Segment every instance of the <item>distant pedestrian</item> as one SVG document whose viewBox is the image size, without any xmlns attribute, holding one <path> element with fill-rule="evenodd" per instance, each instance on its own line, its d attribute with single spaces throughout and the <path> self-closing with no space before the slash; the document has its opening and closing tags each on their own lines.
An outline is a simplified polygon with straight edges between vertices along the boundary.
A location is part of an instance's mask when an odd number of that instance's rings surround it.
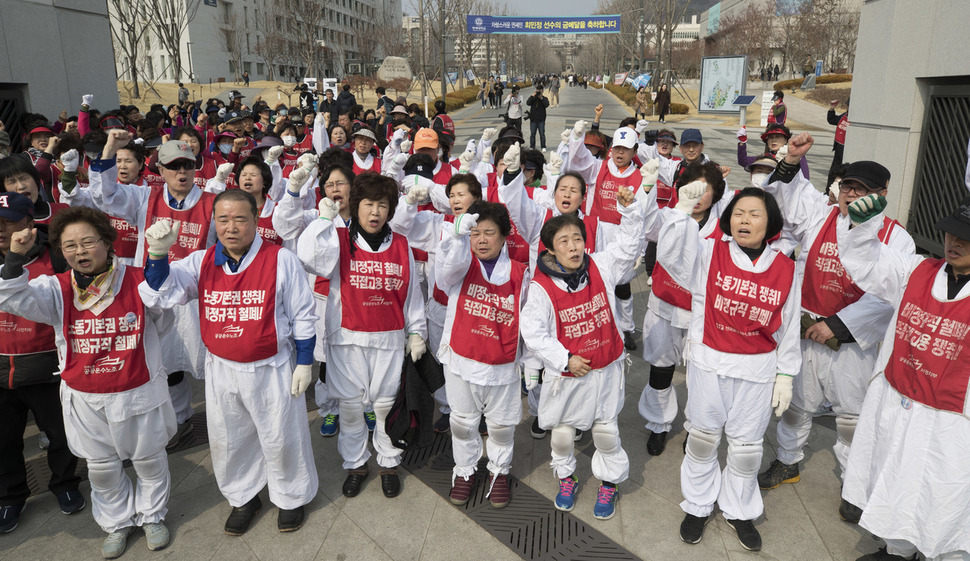
<svg viewBox="0 0 970 561">
<path fill-rule="evenodd" d="M 244 71 L 243 75 L 242 76 L 245 87 L 249 87 L 250 83 L 250 79 L 248 71 Z"/>
<path fill-rule="evenodd" d="M 773 80 L 776 81 L 779 79 L 780 73 L 780 68 L 778 64 L 774 64 L 773 76 Z"/>
<path fill-rule="evenodd" d="M 549 93 L 550 95 L 550 107 L 558 107 L 559 103 L 560 80 L 558 76 L 554 76 L 550 81 Z"/>
<path fill-rule="evenodd" d="M 768 124 L 775 124 L 784 125 L 787 119 L 787 108 L 784 102 L 784 94 L 781 90 L 776 90 L 772 98 L 773 104 L 768 116 Z"/>
<path fill-rule="evenodd" d="M 830 170 L 837 168 L 842 164 L 847 129 L 849 125 L 848 112 L 849 101 L 847 98 L 846 105 L 846 111 L 840 115 L 835 112 L 838 105 L 838 100 L 832 100 L 830 103 L 830 108 L 827 115 L 827 120 L 830 125 L 836 125 L 836 129 L 833 148 L 834 154 Z"/>
<path fill-rule="evenodd" d="M 665 115 L 670 111 L 671 97 L 667 84 L 662 84 L 657 94 L 654 102 L 659 114 L 659 123 L 665 123 Z"/>
<path fill-rule="evenodd" d="M 549 99 L 543 95 L 543 87 L 540 85 L 535 88 L 534 94 L 527 99 L 527 104 L 530 108 L 530 113 L 529 117 L 530 123 L 530 147 L 535 149 L 535 140 L 537 131 L 540 137 L 540 145 L 542 150 L 546 149 L 545 129 L 546 109 L 549 105 Z"/>
<path fill-rule="evenodd" d="M 178 95 L 178 101 L 180 106 L 184 105 L 187 100 L 188 100 L 190 92 L 184 85 L 181 81 L 178 85 L 179 86 Z"/>
<path fill-rule="evenodd" d="M 634 108 L 634 116 L 639 119 L 642 114 L 642 118 L 646 119 L 646 112 L 648 104 L 647 98 L 646 87 L 642 85 L 637 91 L 635 98 L 636 102 Z"/>
</svg>

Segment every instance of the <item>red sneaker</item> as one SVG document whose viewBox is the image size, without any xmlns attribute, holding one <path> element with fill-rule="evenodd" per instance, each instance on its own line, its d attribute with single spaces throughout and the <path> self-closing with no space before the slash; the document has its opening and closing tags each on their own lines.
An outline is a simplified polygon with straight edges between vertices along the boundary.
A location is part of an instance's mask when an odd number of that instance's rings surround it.
<svg viewBox="0 0 970 561">
<path fill-rule="evenodd" d="M 467 477 L 456 476 L 453 485 L 449 494 L 449 498 L 452 503 L 456 505 L 465 505 L 469 499 L 475 484 L 475 475 L 473 474 Z"/>
<path fill-rule="evenodd" d="M 496 475 L 490 473 L 489 480 L 489 484 L 490 490 L 488 495 L 491 505 L 495 508 L 504 508 L 510 502 L 511 496 L 510 486 L 508 480 L 507 475 L 503 474 Z"/>
</svg>

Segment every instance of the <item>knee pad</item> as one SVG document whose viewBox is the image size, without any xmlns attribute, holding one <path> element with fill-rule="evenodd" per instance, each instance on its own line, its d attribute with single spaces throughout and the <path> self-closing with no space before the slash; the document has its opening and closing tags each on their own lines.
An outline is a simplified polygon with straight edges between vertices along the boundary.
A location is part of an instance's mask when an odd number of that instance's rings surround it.
<svg viewBox="0 0 970 561">
<path fill-rule="evenodd" d="M 805 424 L 810 424 L 812 420 L 812 413 L 798 407 L 793 404 L 782 414 L 781 422 L 793 427 L 801 426 Z"/>
<path fill-rule="evenodd" d="M 183 381 L 185 373 L 184 371 L 178 371 L 169 374 L 167 379 L 167 383 L 168 387 L 172 387 L 177 385 Z"/>
<path fill-rule="evenodd" d="M 119 458 L 105 460 L 89 460 L 87 463 L 88 477 L 93 487 L 100 489 L 113 489 L 119 486 L 124 475 L 122 463 Z"/>
<path fill-rule="evenodd" d="M 613 421 L 608 423 L 594 423 L 591 430 L 592 436 L 596 449 L 608 454 L 616 451 L 620 446 L 620 441 L 617 422 Z"/>
<path fill-rule="evenodd" d="M 763 451 L 763 439 L 750 442 L 738 440 L 728 436 L 728 443 L 727 468 L 741 478 L 751 478 L 756 477 L 761 466 Z"/>
<path fill-rule="evenodd" d="M 550 444 L 552 450 L 560 455 L 570 455 L 574 448 L 574 443 L 575 429 L 569 426 L 561 425 L 551 429 Z"/>
<path fill-rule="evenodd" d="M 395 399 L 394 397 L 383 397 L 375 399 L 373 403 L 374 411 L 377 417 L 382 420 L 385 419 L 393 406 Z"/>
<path fill-rule="evenodd" d="M 488 430 L 488 438 L 496 443 L 505 444 L 511 444 L 514 439 L 515 426 L 499 425 L 494 424 L 486 418 L 486 423 Z M 452 418 L 454 418 L 454 414 L 452 414 Z M 477 426 L 475 428 L 477 431 Z"/>
<path fill-rule="evenodd" d="M 659 366 L 651 365 L 650 371 L 649 384 L 650 387 L 657 390 L 663 390 L 669 388 L 672 382 L 672 378 L 674 374 L 675 366 Z"/>
<path fill-rule="evenodd" d="M 851 445 L 858 420 L 858 416 L 840 416 L 842 415 L 836 417 L 836 427 L 838 439 L 847 445 Z"/>
<path fill-rule="evenodd" d="M 160 479 L 168 473 L 168 463 L 166 450 L 160 452 L 151 456 L 137 460 L 131 460 L 139 479 L 153 480 Z"/>
<path fill-rule="evenodd" d="M 471 440 L 477 433 L 480 415 L 470 415 L 456 412 L 454 409 L 450 415 L 450 427 L 454 436 L 461 440 Z"/>
<path fill-rule="evenodd" d="M 686 443 L 686 454 L 693 460 L 702 463 L 709 463 L 716 460 L 717 456 L 717 450 L 721 437 L 721 429 L 714 431 L 707 431 L 691 426 L 689 434 Z"/>
<path fill-rule="evenodd" d="M 625 300 L 629 300 L 632 296 L 632 292 L 630 283 L 626 283 L 615 287 L 615 295 L 618 299 Z"/>
</svg>

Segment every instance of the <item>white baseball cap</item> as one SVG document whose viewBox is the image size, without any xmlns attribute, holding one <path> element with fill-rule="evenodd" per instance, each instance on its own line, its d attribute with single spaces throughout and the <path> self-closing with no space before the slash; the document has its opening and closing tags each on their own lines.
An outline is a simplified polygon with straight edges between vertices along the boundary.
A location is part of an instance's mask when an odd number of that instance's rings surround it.
<svg viewBox="0 0 970 561">
<path fill-rule="evenodd" d="M 632 149 L 636 147 L 638 135 L 634 129 L 627 127 L 621 127 L 614 132 L 612 146 L 621 146 Z"/>
</svg>

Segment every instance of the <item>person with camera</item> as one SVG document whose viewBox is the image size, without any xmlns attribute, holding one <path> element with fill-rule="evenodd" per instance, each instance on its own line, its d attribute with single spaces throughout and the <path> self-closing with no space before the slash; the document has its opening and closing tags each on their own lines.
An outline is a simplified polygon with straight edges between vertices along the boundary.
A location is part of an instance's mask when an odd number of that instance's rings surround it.
<svg viewBox="0 0 970 561">
<path fill-rule="evenodd" d="M 522 126 L 523 106 L 523 100 L 519 94 L 519 85 L 513 85 L 510 93 L 502 102 L 507 108 L 504 118 L 507 125 L 511 125 L 521 130 Z"/>
<path fill-rule="evenodd" d="M 530 148 L 535 148 L 535 138 L 538 130 L 540 138 L 540 145 L 542 150 L 546 150 L 545 126 L 546 114 L 546 109 L 549 105 L 549 99 L 544 96 L 542 85 L 537 85 L 532 95 L 528 98 L 527 103 L 530 108 L 529 114 L 530 126 Z"/>
</svg>

